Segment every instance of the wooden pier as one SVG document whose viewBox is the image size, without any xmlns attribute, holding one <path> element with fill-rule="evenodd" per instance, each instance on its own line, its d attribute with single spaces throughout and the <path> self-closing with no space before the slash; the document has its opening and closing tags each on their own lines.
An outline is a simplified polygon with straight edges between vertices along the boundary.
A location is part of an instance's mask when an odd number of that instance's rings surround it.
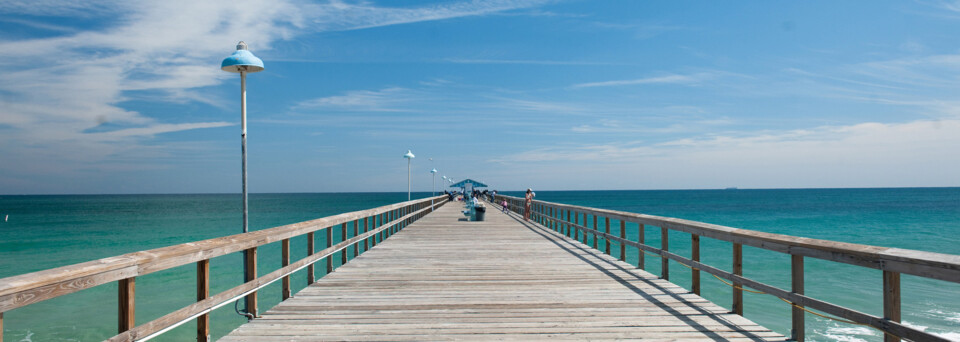
<svg viewBox="0 0 960 342">
<path fill-rule="evenodd" d="M 241 326 L 219 341 L 416 340 L 473 340 L 480 339 L 535 340 L 550 339 L 609 340 L 632 339 L 667 340 L 783 341 L 784 337 L 712 303 L 678 286 L 542 226 L 492 209 L 481 223 L 464 221 L 458 204 L 449 204 L 408 226 L 383 243 L 362 254 L 247 324 Z"/>
<path fill-rule="evenodd" d="M 17 314 L 16 309 L 106 284 L 117 283 L 117 334 L 107 341 L 145 341 L 182 325 L 195 323 L 197 342 L 211 341 L 209 312 L 244 299 L 247 312 L 258 317 L 224 337 L 223 341 L 387 340 L 526 340 L 547 339 L 618 340 L 622 339 L 736 341 L 805 341 L 805 312 L 853 325 L 866 326 L 884 332 L 884 341 L 950 341 L 901 322 L 901 274 L 960 284 L 960 256 L 781 235 L 673 218 L 532 200 L 528 209 L 523 198 L 500 196 L 495 201 L 507 200 L 512 213 L 490 210 L 482 222 L 465 221 L 461 205 L 442 196 L 419 199 L 246 233 L 137 252 L 0 279 L 0 333 L 4 326 L 4 315 Z M 876 280 L 883 289 L 873 300 L 882 304 L 882 312 L 863 312 L 805 295 L 804 276 L 804 260 L 811 258 L 882 271 Z M 196 264 L 196 302 L 147 322 L 136 322 L 136 278 L 188 264 Z M 790 337 L 782 336 L 743 318 L 743 290 L 776 296 L 792 308 Z M 743 275 L 743 246 L 781 253 L 790 259 L 790 289 L 781 288 Z M 210 259 L 245 251 L 246 282 L 215 294 L 210 293 Z M 723 308 L 700 297 L 702 272 L 733 286 L 731 308 Z M 700 261 L 701 238 L 721 241 L 731 248 L 730 264 L 712 266 Z M 283 302 L 261 313 L 258 309 L 258 291 L 275 282 L 281 282 Z M 257 249 L 268 244 L 281 244 L 280 267 L 256 271 L 275 262 L 258 264 Z M 690 267 L 691 288 L 687 290 L 669 282 L 671 265 Z M 306 240 L 306 257 L 291 261 L 291 239 Z M 298 293 L 291 292 L 294 273 L 305 274 L 308 286 Z M 684 256 L 669 248 L 671 244 L 690 243 L 690 253 Z M 660 263 L 659 274 L 644 272 L 648 260 Z M 626 263 L 627 245 L 637 254 L 637 266 Z M 686 242 L 668 239 L 671 231 L 690 238 Z M 645 238 L 659 234 L 659 247 L 646 243 Z M 635 242 L 627 237 L 627 227 L 638 232 Z M 326 268 L 326 275 L 317 280 L 317 267 Z M 530 214 L 530 222 L 520 218 L 522 212 Z"/>
</svg>

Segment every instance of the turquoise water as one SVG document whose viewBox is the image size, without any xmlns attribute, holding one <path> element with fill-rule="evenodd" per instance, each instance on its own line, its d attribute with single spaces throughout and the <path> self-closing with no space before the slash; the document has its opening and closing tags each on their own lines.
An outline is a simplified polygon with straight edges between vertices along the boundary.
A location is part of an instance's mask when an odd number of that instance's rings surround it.
<svg viewBox="0 0 960 342">
<path fill-rule="evenodd" d="M 960 254 L 960 188 L 927 188 L 919 189 L 701 190 L 677 191 L 539 191 L 536 199 L 602 208 L 682 218 L 730 226 L 791 235 L 955 254 Z M 241 221 L 239 195 L 109 195 L 105 196 L 0 196 L 0 219 L 9 214 L 9 221 L 0 223 L 0 278 L 130 252 L 239 233 Z M 116 284 L 110 284 L 7 312 L 4 317 L 4 338 L 8 341 L 98 341 L 116 334 Z M 255 230 L 406 200 L 405 193 L 357 193 L 349 194 L 251 194 L 250 225 Z M 806 286 L 808 295 L 870 313 L 881 313 L 881 272 L 808 258 L 806 265 Z M 960 284 L 903 276 L 903 321 L 922 329 L 960 340 Z M 187 265 L 137 278 L 137 322 L 144 323 L 195 301 L 195 266 Z M 744 246 L 744 275 L 783 288 L 789 288 L 789 256 Z M 744 293 L 746 317 L 789 335 L 790 307 L 771 296 Z M 808 337 L 816 341 L 878 341 L 883 338 L 873 329 L 846 325 L 807 315 Z M 240 254 L 232 254 L 211 260 L 211 294 L 241 284 Z M 704 239 L 701 248 L 703 262 L 729 270 L 731 244 Z M 212 334 L 217 339 L 245 321 L 229 305 L 212 313 Z M 709 276 L 703 275 L 703 296 L 723 306 L 730 307 L 730 288 Z M 279 243 L 263 247 L 258 254 L 261 274 L 280 267 Z M 189 323 L 156 339 L 162 341 L 193 340 L 195 324 Z M 260 291 L 261 311 L 277 303 L 281 296 L 278 282 Z M 689 234 L 671 233 L 671 250 L 689 256 Z M 689 289 L 689 270 L 673 263 L 670 279 Z M 292 240 L 292 260 L 306 256 L 306 242 L 302 238 Z M 659 246 L 659 229 L 646 229 L 647 244 Z M 293 275 L 295 291 L 306 284 L 304 271 Z M 659 260 L 647 256 L 647 270 L 659 274 Z M 637 263 L 636 250 L 628 247 L 628 262 Z M 628 225 L 628 235 L 636 240 L 636 228 Z"/>
</svg>

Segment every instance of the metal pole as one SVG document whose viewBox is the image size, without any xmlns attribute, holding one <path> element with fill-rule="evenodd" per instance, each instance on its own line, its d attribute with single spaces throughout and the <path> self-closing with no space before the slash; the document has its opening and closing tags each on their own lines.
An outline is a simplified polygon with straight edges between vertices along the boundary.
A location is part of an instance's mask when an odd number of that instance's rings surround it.
<svg viewBox="0 0 960 342">
<path fill-rule="evenodd" d="M 246 141 L 247 128 L 246 123 L 246 72 L 241 70 L 240 74 L 241 78 L 241 126 L 242 156 L 242 176 L 243 228 L 243 233 L 248 233 L 248 204 L 247 181 L 247 164 Z M 246 276 L 248 272 L 248 268 L 249 250 L 244 250 L 244 257 L 243 266 L 244 282 L 246 282 Z M 250 313 L 245 300 L 244 302 L 244 312 Z"/>
<path fill-rule="evenodd" d="M 409 157 L 408 159 L 408 201 L 411 200 L 411 194 L 410 196 L 411 191 L 410 180 L 411 182 L 410 173 L 410 165 L 411 161 Z"/>
</svg>

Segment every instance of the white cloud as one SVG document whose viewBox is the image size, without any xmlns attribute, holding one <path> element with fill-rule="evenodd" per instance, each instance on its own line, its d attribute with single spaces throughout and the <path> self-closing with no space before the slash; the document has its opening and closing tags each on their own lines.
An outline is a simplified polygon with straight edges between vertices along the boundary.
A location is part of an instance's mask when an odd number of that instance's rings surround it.
<svg viewBox="0 0 960 342">
<path fill-rule="evenodd" d="M 886 186 L 893 184 L 900 186 L 931 186 L 958 185 L 954 174 L 960 167 L 960 160 L 953 157 L 956 146 L 960 146 L 960 120 L 922 120 L 895 124 L 867 123 L 845 126 L 829 126 L 810 129 L 747 135 L 706 136 L 658 143 L 628 142 L 581 146 L 563 146 L 533 149 L 493 161 L 511 165 L 527 165 L 532 170 L 558 168 L 577 174 L 590 174 L 603 178 L 618 179 L 626 177 L 632 181 L 621 186 L 632 188 L 711 187 L 739 186 L 744 187 L 829 187 Z"/>
<path fill-rule="evenodd" d="M 697 84 L 715 75 L 707 73 L 700 73 L 702 74 L 688 75 L 683 75 L 673 74 L 662 76 L 644 78 L 627 80 L 618 80 L 597 82 L 593 82 L 577 84 L 571 87 L 576 88 L 605 87 L 634 85 L 657 84 Z"/>
<path fill-rule="evenodd" d="M 224 57 L 241 36 L 255 51 L 269 51 L 275 42 L 293 38 L 300 34 L 336 30 L 349 30 L 487 14 L 535 6 L 545 2 L 516 0 L 462 1 L 415 7 L 378 7 L 363 1 L 331 1 L 319 4 L 300 0 L 260 1 L 255 0 L 131 2 L 127 1 L 9 0 L 0 2 L 0 15 L 26 15 L 38 17 L 29 21 L 13 19 L 14 23 L 43 30 L 57 35 L 38 38 L 20 38 L 0 37 L 0 66 L 6 70 L 0 78 L 0 151 L 6 158 L 0 165 L 0 172 L 27 174 L 40 168 L 70 169 L 72 160 L 95 164 L 117 155 L 136 156 L 138 151 L 147 159 L 153 149 L 162 148 L 148 142 L 154 135 L 181 130 L 220 127 L 228 124 L 221 122 L 166 122 L 159 113 L 146 113 L 128 109 L 122 103 L 132 98 L 181 103 L 194 102 L 223 106 L 222 100 L 206 94 L 204 88 L 219 84 L 230 76 L 210 66 Z M 389 93 L 396 90 L 387 89 L 378 93 L 356 93 L 316 100 L 304 105 L 339 106 L 363 105 L 365 100 L 377 99 L 372 108 L 389 109 Z M 87 29 L 46 24 L 42 19 L 59 17 L 95 19 L 97 26 Z M 84 133 L 105 123 L 115 124 L 126 129 L 103 133 Z M 0 181 L 0 189 L 15 182 Z"/>
<path fill-rule="evenodd" d="M 406 104 L 411 103 L 417 95 L 415 91 L 409 89 L 397 87 L 392 87 L 377 91 L 363 90 L 348 91 L 343 95 L 339 95 L 324 97 L 303 101 L 295 105 L 293 109 L 329 109 L 355 111 L 390 112 L 401 111 L 406 111 L 402 107 Z"/>
</svg>

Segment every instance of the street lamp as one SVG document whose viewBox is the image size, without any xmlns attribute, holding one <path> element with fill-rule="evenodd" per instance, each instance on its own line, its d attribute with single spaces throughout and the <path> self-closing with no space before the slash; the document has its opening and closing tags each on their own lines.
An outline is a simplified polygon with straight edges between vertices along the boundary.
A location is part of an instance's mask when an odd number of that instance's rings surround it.
<svg viewBox="0 0 960 342">
<path fill-rule="evenodd" d="M 410 189 L 411 189 L 410 182 L 410 170 L 411 160 L 415 157 L 413 153 L 408 149 L 407 153 L 402 156 L 408 160 L 408 201 L 411 200 Z"/>
<path fill-rule="evenodd" d="M 243 232 L 248 233 L 248 206 L 247 173 L 246 135 L 247 131 L 246 120 L 246 74 L 264 70 L 264 65 L 262 61 L 247 50 L 247 45 L 241 40 L 236 47 L 237 50 L 231 55 L 223 60 L 221 64 L 221 69 L 228 72 L 239 73 L 241 77 L 241 133 L 242 155 L 242 174 Z M 249 250 L 244 250 L 244 271 L 245 281 L 253 280 L 256 276 L 248 273 L 248 261 L 255 256 L 250 254 Z M 255 296 L 251 299 L 248 295 L 245 310 L 249 318 L 257 316 L 256 309 Z M 253 312 L 249 312 L 253 305 Z"/>
<path fill-rule="evenodd" d="M 432 175 L 432 196 L 436 196 L 435 185 L 435 174 L 439 171 L 434 168 L 430 172 Z"/>
</svg>

